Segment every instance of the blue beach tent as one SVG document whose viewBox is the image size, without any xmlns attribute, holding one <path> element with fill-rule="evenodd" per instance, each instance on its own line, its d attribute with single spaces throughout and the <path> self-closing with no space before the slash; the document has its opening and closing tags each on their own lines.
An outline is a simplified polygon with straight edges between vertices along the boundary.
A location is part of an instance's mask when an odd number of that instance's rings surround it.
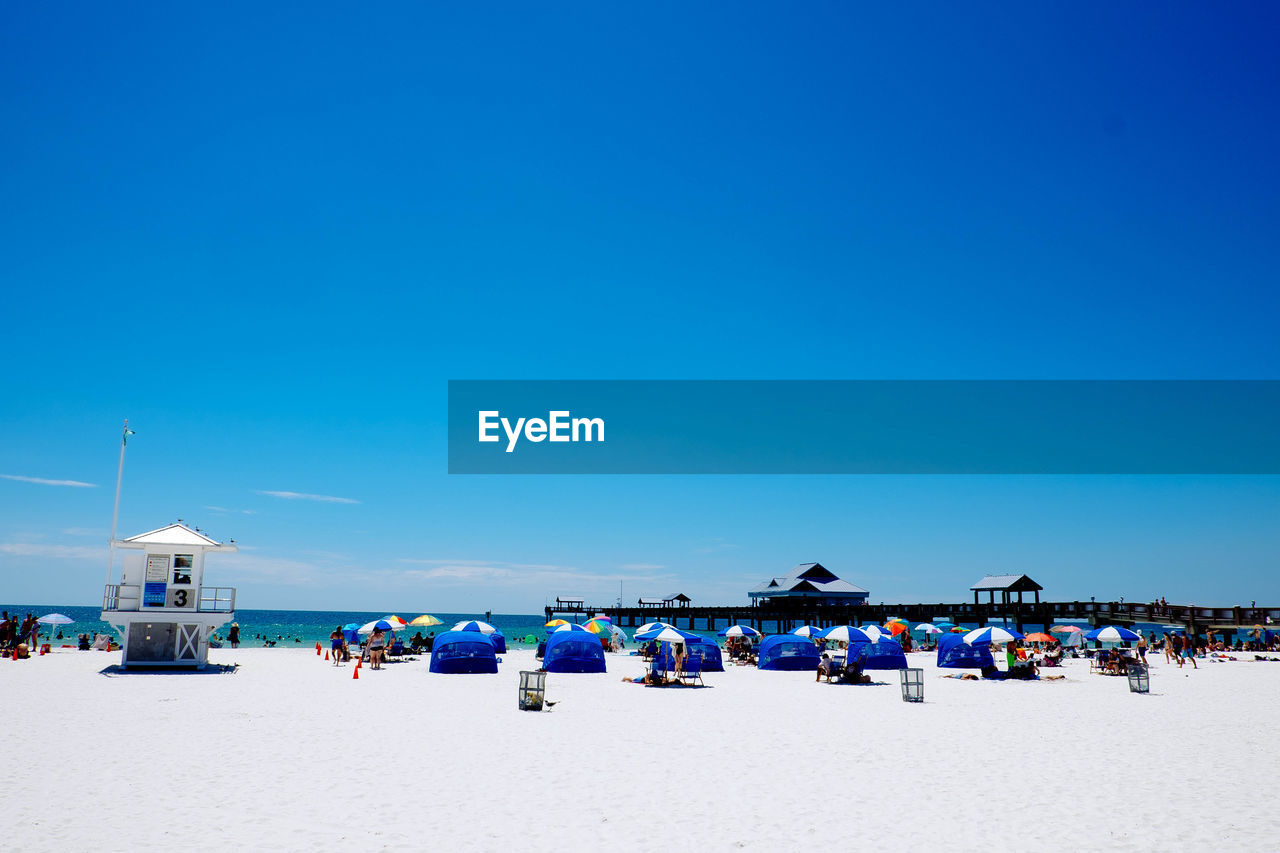
<svg viewBox="0 0 1280 853">
<path fill-rule="evenodd" d="M 507 645 L 505 636 L 499 631 L 495 631 L 491 634 L 487 635 L 494 648 L 496 653 L 502 654 L 507 652 Z"/>
<path fill-rule="evenodd" d="M 548 672 L 559 673 L 606 673 L 606 665 L 604 652 L 597 636 L 588 632 L 566 631 L 564 632 L 552 632 L 547 638 L 542 667 Z"/>
<path fill-rule="evenodd" d="M 758 650 L 757 667 L 763 670 L 816 670 L 820 662 L 820 654 L 814 642 L 808 638 L 790 634 L 780 634 L 767 637 L 761 642 Z"/>
<path fill-rule="evenodd" d="M 974 645 L 966 644 L 961 634 L 947 634 L 939 637 L 937 649 L 937 666 L 941 668 L 971 668 L 982 669 L 994 665 L 994 660 L 988 645 L 984 644 Z"/>
<path fill-rule="evenodd" d="M 904 650 L 898 642 L 888 637 L 882 637 L 879 641 L 872 643 L 853 643 L 849 645 L 848 654 L 851 660 L 856 660 L 863 655 L 862 670 L 900 670 L 908 668 Z"/>
<path fill-rule="evenodd" d="M 723 658 L 721 650 L 715 642 L 699 635 L 692 635 L 692 638 L 686 641 L 686 654 L 690 657 L 700 657 L 702 661 L 702 672 L 724 672 Z M 669 671 L 674 671 L 674 661 L 670 643 L 664 642 L 660 651 L 655 658 L 654 665 L 658 670 Z"/>
<path fill-rule="evenodd" d="M 451 674 L 484 673 L 497 673 L 498 669 L 495 648 L 486 635 L 473 631 L 448 631 L 437 636 L 434 642 L 429 670 L 434 673 Z"/>
</svg>

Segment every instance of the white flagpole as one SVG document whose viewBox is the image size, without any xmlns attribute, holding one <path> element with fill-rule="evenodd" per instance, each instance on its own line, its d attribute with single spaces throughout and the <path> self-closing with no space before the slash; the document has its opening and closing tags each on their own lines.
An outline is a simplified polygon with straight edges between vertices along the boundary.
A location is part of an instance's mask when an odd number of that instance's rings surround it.
<svg viewBox="0 0 1280 853">
<path fill-rule="evenodd" d="M 110 586 L 114 559 L 114 542 L 116 538 L 119 506 L 123 469 L 128 432 L 127 419 L 125 419 L 123 428 L 115 493 L 112 522 L 109 546 L 109 557 L 106 584 Z"/>
</svg>

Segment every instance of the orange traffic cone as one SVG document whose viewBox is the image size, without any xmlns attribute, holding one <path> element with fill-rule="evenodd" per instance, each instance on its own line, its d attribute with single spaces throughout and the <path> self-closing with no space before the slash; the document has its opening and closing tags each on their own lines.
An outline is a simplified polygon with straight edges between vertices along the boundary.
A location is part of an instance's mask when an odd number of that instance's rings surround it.
<svg viewBox="0 0 1280 853">
<path fill-rule="evenodd" d="M 318 657 L 321 653 L 321 644 L 318 640 L 316 643 L 316 653 Z"/>
<path fill-rule="evenodd" d="M 353 669 L 353 680 L 358 680 L 359 676 L 359 666 Z"/>
<path fill-rule="evenodd" d="M 329 652 L 326 650 L 324 653 L 324 659 L 325 661 L 329 661 Z"/>
</svg>

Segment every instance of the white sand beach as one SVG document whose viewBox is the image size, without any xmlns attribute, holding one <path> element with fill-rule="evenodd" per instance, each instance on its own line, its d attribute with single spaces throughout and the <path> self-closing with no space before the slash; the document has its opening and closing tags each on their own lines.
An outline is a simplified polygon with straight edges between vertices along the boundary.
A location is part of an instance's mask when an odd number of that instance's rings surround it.
<svg viewBox="0 0 1280 853">
<path fill-rule="evenodd" d="M 0 743 L 13 777 L 1 832 L 8 850 L 37 851 L 140 850 L 786 850 L 847 848 L 1125 850 L 1276 849 L 1280 820 L 1268 797 L 1280 749 L 1271 726 L 1280 688 L 1280 663 L 1200 663 L 1199 671 L 1182 671 L 1154 659 L 1151 696 L 1130 695 L 1125 679 L 1088 674 L 1087 661 L 1068 661 L 1058 682 L 965 682 L 941 677 L 929 653 L 912 654 L 911 665 L 925 668 L 926 703 L 902 703 L 896 672 L 873 674 L 875 686 L 815 684 L 813 673 L 764 672 L 744 667 L 706 675 L 707 689 L 649 688 L 620 681 L 643 671 L 639 658 L 610 654 L 608 675 L 548 675 L 549 712 L 517 710 L 517 671 L 537 666 L 530 651 L 506 653 L 498 675 L 430 675 L 426 656 L 359 673 L 325 663 L 312 650 L 213 649 L 210 660 L 239 667 L 223 674 L 104 674 L 120 654 L 59 649 L 40 659 L 0 662 L 0 683 L 11 714 Z"/>
</svg>

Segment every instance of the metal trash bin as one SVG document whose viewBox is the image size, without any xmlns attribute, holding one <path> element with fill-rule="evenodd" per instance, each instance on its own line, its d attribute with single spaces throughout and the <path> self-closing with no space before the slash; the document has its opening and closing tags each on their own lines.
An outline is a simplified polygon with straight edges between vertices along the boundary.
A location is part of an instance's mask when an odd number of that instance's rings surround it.
<svg viewBox="0 0 1280 853">
<path fill-rule="evenodd" d="M 902 697 L 903 702 L 923 702 L 923 669 L 915 668 L 900 670 Z"/>
<path fill-rule="evenodd" d="M 1149 693 L 1149 669 L 1145 664 L 1139 663 L 1128 663 L 1126 671 L 1129 687 L 1131 693 L 1140 693 L 1144 694 Z"/>
<path fill-rule="evenodd" d="M 520 671 L 519 694 L 519 709 L 529 711 L 542 711 L 545 700 L 545 687 L 546 673 L 538 671 Z"/>
</svg>

